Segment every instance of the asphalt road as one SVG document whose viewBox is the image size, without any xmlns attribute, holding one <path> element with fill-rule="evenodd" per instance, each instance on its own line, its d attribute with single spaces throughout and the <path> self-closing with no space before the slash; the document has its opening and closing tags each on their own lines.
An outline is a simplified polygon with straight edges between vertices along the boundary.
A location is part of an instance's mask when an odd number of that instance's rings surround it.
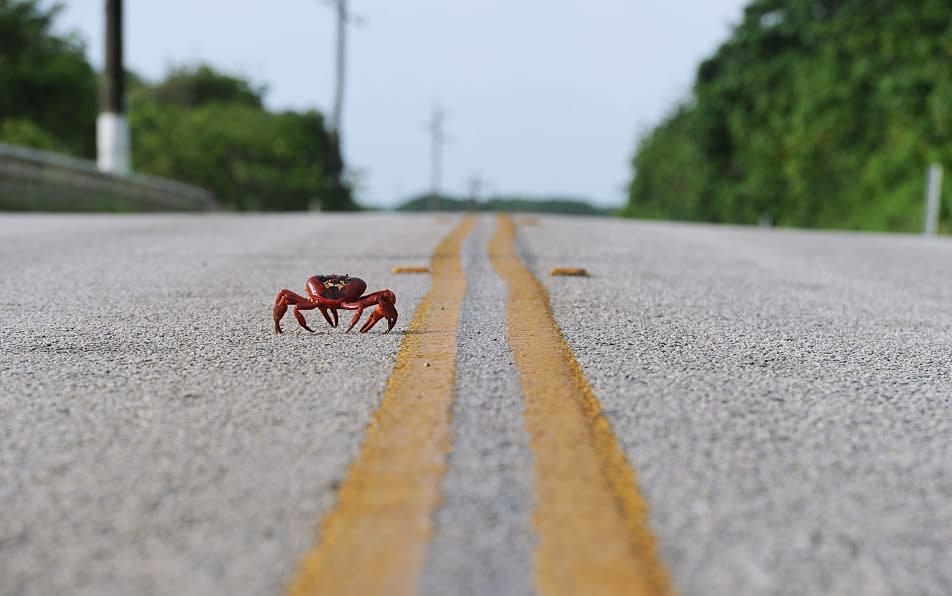
<svg viewBox="0 0 952 596">
<path fill-rule="evenodd" d="M 392 274 L 393 266 L 425 264 L 455 219 L 380 214 L 257 216 L 211 215 L 110 216 L 0 215 L 0 595 L 95 594 L 281 594 L 316 535 L 383 393 L 408 321 L 429 288 L 429 276 Z M 944 594 L 952 593 L 952 246 L 948 239 L 542 217 L 521 221 L 518 244 L 527 263 L 549 290 L 553 313 L 637 475 L 663 562 L 680 594 Z M 459 326 L 453 442 L 420 589 L 425 594 L 531 594 L 533 590 L 532 455 L 525 435 L 517 377 L 506 342 L 505 285 L 489 265 L 486 245 L 496 222 L 484 217 L 463 247 L 467 285 Z M 313 273 L 350 273 L 397 294 L 400 319 L 393 333 L 343 334 L 310 311 L 311 335 L 286 316 L 283 336 L 272 334 L 271 305 L 279 288 L 300 290 Z M 548 276 L 554 266 L 585 266 L 588 278 Z"/>
</svg>

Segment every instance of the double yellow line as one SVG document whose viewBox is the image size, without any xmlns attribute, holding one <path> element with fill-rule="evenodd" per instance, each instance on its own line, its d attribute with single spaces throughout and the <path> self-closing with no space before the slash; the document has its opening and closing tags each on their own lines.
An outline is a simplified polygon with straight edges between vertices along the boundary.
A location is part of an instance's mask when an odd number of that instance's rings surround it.
<svg viewBox="0 0 952 596">
<path fill-rule="evenodd" d="M 509 287 L 507 306 L 508 333 L 524 396 L 526 425 L 534 462 L 536 552 L 535 557 L 535 585 L 539 594 L 671 594 L 667 572 L 657 558 L 654 539 L 647 526 L 647 507 L 637 488 L 635 476 L 579 366 L 554 322 L 544 287 L 523 265 L 514 248 L 516 229 L 510 218 L 501 217 L 490 245 L 490 260 Z M 451 441 L 450 406 L 454 391 L 457 327 L 466 286 L 460 258 L 462 244 L 476 220 L 466 217 L 437 247 L 432 258 L 432 286 L 409 325 L 383 399 L 370 424 L 362 449 L 340 488 L 335 507 L 323 518 L 317 543 L 305 557 L 288 590 L 292 596 L 317 594 L 416 595 Z"/>
</svg>

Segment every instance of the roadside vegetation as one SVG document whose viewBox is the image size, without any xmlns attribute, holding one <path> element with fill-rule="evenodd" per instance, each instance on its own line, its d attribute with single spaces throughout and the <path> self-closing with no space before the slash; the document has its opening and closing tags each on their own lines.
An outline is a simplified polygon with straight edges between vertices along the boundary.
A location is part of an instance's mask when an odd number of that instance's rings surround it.
<svg viewBox="0 0 952 596">
<path fill-rule="evenodd" d="M 546 214 L 597 215 L 611 215 L 616 210 L 597 207 L 586 201 L 580 199 L 557 197 L 536 198 L 532 197 L 492 197 L 485 200 L 478 200 L 442 195 L 438 197 L 431 195 L 423 195 L 408 200 L 397 207 L 396 211 L 411 212 L 434 210 L 450 212 L 470 212 L 474 211 L 535 213 Z"/>
<path fill-rule="evenodd" d="M 625 216 L 735 223 L 769 222 L 783 226 L 910 231 L 921 229 L 926 168 L 932 163 L 952 165 L 952 21 L 947 0 L 752 0 L 727 41 L 699 66 L 690 95 L 636 142 Z M 266 87 L 205 64 L 174 68 L 159 82 L 128 74 L 128 108 L 135 171 L 179 180 L 211 190 L 224 208 L 239 210 L 358 210 L 343 164 L 321 112 L 273 112 L 265 107 Z M 98 80 L 81 38 L 56 32 L 57 6 L 38 0 L 0 0 L 0 141 L 94 159 Z M 601 214 L 606 211 L 574 198 L 498 197 L 476 204 L 462 197 L 441 197 L 440 210 L 487 210 Z M 409 199 L 400 210 L 424 210 L 434 205 L 426 196 Z M 945 200 L 940 218 L 949 221 L 950 201 Z"/>
<path fill-rule="evenodd" d="M 129 85 L 129 121 L 133 136 L 133 161 L 137 171 L 184 181 L 213 190 L 227 207 L 240 210 L 305 210 L 312 207 L 335 211 L 356 209 L 347 184 L 339 184 L 344 166 L 318 111 L 270 113 L 264 106 L 265 90 L 241 78 L 220 73 L 208 66 L 172 70 L 164 80 L 154 85 L 140 80 Z"/>
<path fill-rule="evenodd" d="M 174 68 L 160 81 L 151 82 L 129 72 L 127 78 L 127 114 L 131 131 L 133 170 L 176 180 L 211 190 L 223 208 L 238 210 L 304 210 L 318 207 L 329 212 L 362 208 L 354 201 L 345 167 L 320 112 L 270 112 L 265 106 L 266 88 L 237 75 L 221 72 L 207 64 Z M 36 0 L 0 0 L 0 141 L 95 160 L 95 123 L 98 112 L 98 75 L 87 61 L 85 42 L 73 35 L 57 34 L 55 24 L 60 7 Z M 499 197 L 477 204 L 478 210 L 523 211 L 582 214 L 607 213 L 581 200 L 555 198 L 536 201 L 526 197 Z M 472 201 L 444 196 L 438 206 L 441 211 L 472 210 Z M 426 210 L 433 205 L 425 196 L 400 206 L 403 211 Z"/>
<path fill-rule="evenodd" d="M 344 175 L 344 166 L 319 111 L 273 113 L 264 106 L 265 88 L 244 79 L 201 65 L 171 70 L 163 80 L 153 83 L 128 73 L 128 117 L 131 131 L 133 168 L 136 172 L 170 178 L 211 190 L 223 208 L 239 210 L 301 210 L 316 207 L 333 211 L 358 209 Z M 55 21 L 60 8 L 35 0 L 0 0 L 0 142 L 59 152 L 95 160 L 95 123 L 98 112 L 97 75 L 86 59 L 84 42 L 75 36 L 55 33 Z"/>
<path fill-rule="evenodd" d="M 95 126 L 98 109 L 96 74 L 86 60 L 84 42 L 73 36 L 58 36 L 51 33 L 58 8 L 42 10 L 37 1 L 0 0 L 0 141 L 90 158 L 95 156 Z"/>
<path fill-rule="evenodd" d="M 784 226 L 912 231 L 921 229 L 926 170 L 929 163 L 952 164 L 952 21 L 947 0 L 754 0 L 728 41 L 699 67 L 690 97 L 671 111 L 664 121 L 641 137 L 633 159 L 633 177 L 629 190 L 628 216 L 718 222 L 755 223 L 762 219 Z M 949 202 L 944 202 L 942 218 L 948 217 Z"/>
</svg>

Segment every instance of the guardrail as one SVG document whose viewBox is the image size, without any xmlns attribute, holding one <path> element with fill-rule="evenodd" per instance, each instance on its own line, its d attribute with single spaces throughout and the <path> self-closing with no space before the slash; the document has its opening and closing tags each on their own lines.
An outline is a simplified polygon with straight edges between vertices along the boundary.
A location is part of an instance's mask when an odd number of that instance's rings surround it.
<svg viewBox="0 0 952 596">
<path fill-rule="evenodd" d="M 204 189 L 162 178 L 140 174 L 118 175 L 101 172 L 93 162 L 59 154 L 0 143 L 0 210 L 87 211 L 125 211 L 208 210 L 216 208 L 213 194 Z"/>
</svg>

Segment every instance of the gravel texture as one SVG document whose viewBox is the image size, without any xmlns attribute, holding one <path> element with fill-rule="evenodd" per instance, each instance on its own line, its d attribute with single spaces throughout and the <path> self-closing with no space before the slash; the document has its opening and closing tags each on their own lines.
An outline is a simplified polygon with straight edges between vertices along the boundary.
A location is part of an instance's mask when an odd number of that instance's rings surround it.
<svg viewBox="0 0 952 596">
<path fill-rule="evenodd" d="M 429 286 L 429 275 L 392 275 L 392 266 L 425 264 L 455 218 L 386 215 L 2 215 L 0 223 L 0 595 L 100 594 L 281 594 L 358 449 L 389 374 L 406 324 Z M 952 592 L 952 242 L 948 239 L 634 222 L 589 218 L 540 217 L 519 227 L 521 251 L 549 291 L 554 313 L 637 473 L 663 557 L 682 595 L 910 594 L 943 596 Z M 468 287 L 461 318 L 452 450 L 422 583 L 425 594 L 531 594 L 531 466 L 516 375 L 505 339 L 505 288 L 485 258 L 492 218 L 484 220 L 463 248 Z M 272 335 L 270 309 L 280 287 L 299 291 L 313 273 L 349 273 L 396 292 L 401 319 L 393 333 L 343 334 L 309 311 L 315 335 L 300 329 L 288 314 L 283 337 Z M 585 266 L 592 277 L 549 277 L 553 266 Z"/>
<path fill-rule="evenodd" d="M 0 502 L 0 593 L 19 596 L 63 594 L 278 594 L 314 538 L 318 520 L 333 501 L 335 489 L 358 449 L 368 420 L 382 393 L 407 322 L 429 286 L 429 277 L 391 275 L 393 265 L 428 263 L 433 248 L 454 222 L 439 222 L 430 217 L 300 215 L 286 216 L 94 216 L 0 216 Z M 307 313 L 315 334 L 301 330 L 288 312 L 283 337 L 272 333 L 271 309 L 276 292 L 284 286 L 301 292 L 309 274 L 337 272 L 361 276 L 371 291 L 388 287 L 396 292 L 401 319 L 393 333 L 384 336 L 380 325 L 365 335 L 330 328 L 315 310 Z"/>
<path fill-rule="evenodd" d="M 532 266 L 549 290 L 556 317 L 634 465 L 652 511 L 652 523 L 678 591 L 686 595 L 843 594 L 952 595 L 952 270 L 952 243 L 948 239 L 554 218 L 521 229 L 521 242 Z M 593 273 L 591 278 L 549 277 L 553 266 L 581 266 Z"/>
</svg>

